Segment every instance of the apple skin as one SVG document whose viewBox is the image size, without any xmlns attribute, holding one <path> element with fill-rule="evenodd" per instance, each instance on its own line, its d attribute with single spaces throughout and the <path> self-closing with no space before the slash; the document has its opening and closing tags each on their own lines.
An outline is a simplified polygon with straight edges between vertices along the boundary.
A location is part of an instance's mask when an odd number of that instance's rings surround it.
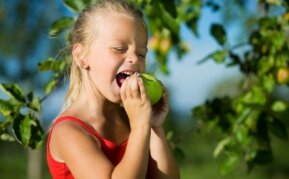
<svg viewBox="0 0 289 179">
<path fill-rule="evenodd" d="M 151 75 L 146 73 L 144 73 L 140 74 L 141 79 L 142 78 L 144 85 L 146 89 L 147 94 L 150 100 L 152 105 L 153 105 L 158 102 L 161 98 L 163 94 L 163 88 L 161 83 L 158 79 Z"/>
</svg>

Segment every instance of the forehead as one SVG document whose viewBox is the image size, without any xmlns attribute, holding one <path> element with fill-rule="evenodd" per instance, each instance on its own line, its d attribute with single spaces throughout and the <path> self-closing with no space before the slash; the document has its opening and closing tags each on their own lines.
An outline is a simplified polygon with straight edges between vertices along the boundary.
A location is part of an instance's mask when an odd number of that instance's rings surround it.
<svg viewBox="0 0 289 179">
<path fill-rule="evenodd" d="M 96 38 L 115 39 L 125 39 L 136 40 L 141 42 L 143 41 L 147 42 L 147 31 L 145 26 L 143 22 L 140 20 L 122 13 L 104 13 L 102 18 L 101 19 L 97 24 L 98 37 Z"/>
</svg>

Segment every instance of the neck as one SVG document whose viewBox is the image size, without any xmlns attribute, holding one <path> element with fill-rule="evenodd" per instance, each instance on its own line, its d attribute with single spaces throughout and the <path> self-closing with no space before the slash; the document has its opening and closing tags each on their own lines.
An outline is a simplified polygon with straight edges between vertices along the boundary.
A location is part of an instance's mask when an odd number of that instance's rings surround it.
<svg viewBox="0 0 289 179">
<path fill-rule="evenodd" d="M 83 87 L 80 92 L 77 98 L 72 104 L 69 111 L 71 114 L 81 118 L 84 120 L 89 120 L 88 123 L 91 120 L 113 120 L 120 119 L 120 111 L 121 109 L 120 104 L 114 103 L 108 100 L 101 94 L 97 91 L 90 88 L 87 88 Z"/>
</svg>

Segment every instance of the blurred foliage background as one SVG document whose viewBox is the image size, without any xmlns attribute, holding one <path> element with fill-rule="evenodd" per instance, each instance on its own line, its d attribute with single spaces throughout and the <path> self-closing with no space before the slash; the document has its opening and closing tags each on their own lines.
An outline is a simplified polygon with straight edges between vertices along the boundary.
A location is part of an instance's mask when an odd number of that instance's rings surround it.
<svg viewBox="0 0 289 179">
<path fill-rule="evenodd" d="M 288 88 L 289 80 L 289 2 L 285 0 L 222 0 L 173 0 L 169 1 L 161 0 L 136 0 L 135 2 L 143 9 L 149 29 L 149 56 L 148 71 L 157 75 L 164 75 L 170 80 L 170 59 L 181 62 L 188 53 L 197 53 L 196 49 L 191 49 L 191 45 L 182 29 L 187 29 L 195 38 L 200 38 L 200 31 L 208 31 L 217 44 L 218 48 L 213 50 L 202 59 L 195 59 L 195 63 L 201 66 L 210 61 L 228 68 L 237 68 L 243 77 L 233 95 L 214 91 L 214 95 L 208 97 L 203 104 L 192 106 L 185 116 L 176 109 L 172 108 L 166 127 L 168 136 L 180 165 L 182 178 L 209 178 L 245 178 L 284 179 L 289 177 L 288 149 L 289 101 L 289 92 Z M 65 90 L 67 67 L 67 56 L 58 56 L 59 52 L 69 41 L 69 31 L 79 11 L 95 0 L 39 0 L 2 0 L 0 4 L 0 81 L 1 85 L 0 102 L 0 178 L 27 178 L 32 179 L 49 178 L 45 157 L 45 142 L 47 129 L 53 115 L 49 114 L 48 106 L 44 104 L 51 96 L 56 95 L 55 91 L 61 91 Z M 217 16 L 218 20 L 205 29 L 200 29 L 199 20 L 209 11 Z M 217 85 L 227 88 L 235 88 L 229 80 L 224 83 Z M 237 35 L 231 36 L 237 25 Z M 174 91 L 169 89 L 170 93 L 174 95 Z M 193 100 L 195 94 L 191 94 Z"/>
</svg>

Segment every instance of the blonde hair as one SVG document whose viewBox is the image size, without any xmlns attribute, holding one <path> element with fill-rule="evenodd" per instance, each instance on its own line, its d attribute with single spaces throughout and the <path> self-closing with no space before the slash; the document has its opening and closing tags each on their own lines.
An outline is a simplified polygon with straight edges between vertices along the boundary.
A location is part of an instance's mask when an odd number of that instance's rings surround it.
<svg viewBox="0 0 289 179">
<path fill-rule="evenodd" d="M 137 7 L 131 1 L 121 0 L 98 0 L 96 3 L 89 5 L 79 14 L 78 18 L 75 23 L 71 32 L 71 40 L 70 44 L 71 50 L 75 44 L 82 44 L 86 49 L 91 44 L 92 40 L 96 37 L 97 33 L 97 29 L 92 29 L 92 24 L 99 22 L 99 19 L 102 17 L 103 13 L 112 12 L 122 13 L 132 17 L 138 20 L 143 26 L 146 30 L 146 26 L 143 17 L 142 11 Z M 80 91 L 82 85 L 81 74 L 82 76 L 80 69 L 74 60 L 71 57 L 70 76 L 70 82 L 68 90 L 65 99 L 64 105 L 64 109 L 70 105 L 77 97 Z"/>
</svg>

